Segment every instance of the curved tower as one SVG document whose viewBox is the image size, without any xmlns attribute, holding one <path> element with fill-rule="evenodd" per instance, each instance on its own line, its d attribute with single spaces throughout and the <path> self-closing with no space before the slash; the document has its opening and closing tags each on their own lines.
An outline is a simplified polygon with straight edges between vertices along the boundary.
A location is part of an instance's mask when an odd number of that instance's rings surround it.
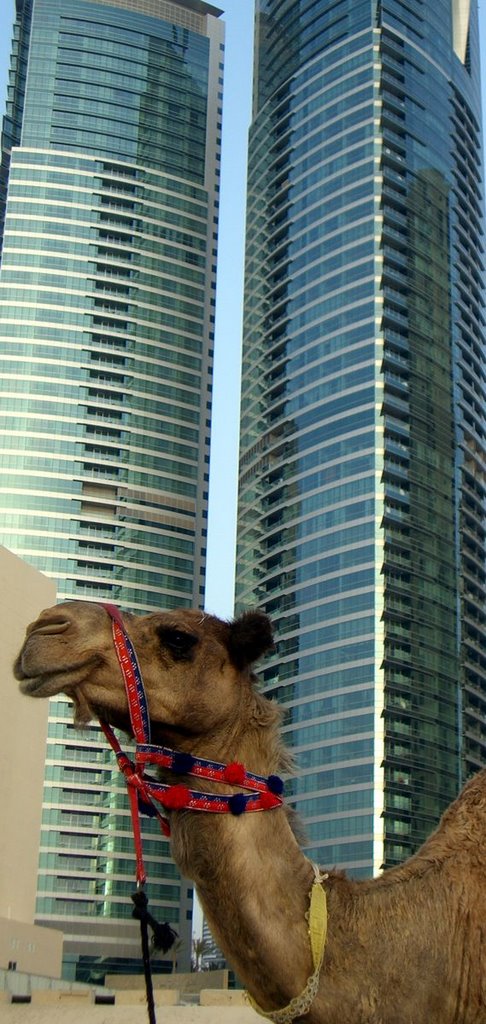
<svg viewBox="0 0 486 1024">
<path fill-rule="evenodd" d="M 399 861 L 418 847 L 456 791 L 462 775 L 486 762 L 485 524 L 484 297 L 482 290 L 482 189 L 477 9 L 466 0 L 410 1 L 257 0 L 254 117 L 250 135 L 237 567 L 237 604 L 257 603 L 274 617 L 278 650 L 263 670 L 266 691 L 287 705 L 286 732 L 299 766 L 291 797 L 306 820 L 310 854 L 322 863 L 343 865 L 358 877 Z"/>
<path fill-rule="evenodd" d="M 198 0 L 17 0 L 1 176 L 3 190 L 0 289 L 0 427 L 1 449 L 0 542 L 57 582 L 59 599 L 107 600 L 137 613 L 164 607 L 203 605 L 204 589 L 222 91 L 223 29 L 218 8 Z M 134 871 L 133 847 L 124 788 L 95 727 L 81 735 L 73 729 L 67 701 L 51 702 L 37 908 L 37 921 L 63 929 L 73 973 L 84 980 L 129 967 L 140 954 L 136 923 L 130 924 Z M 177 926 L 190 959 L 191 889 L 179 878 L 155 826 L 146 847 L 150 873 L 160 880 L 153 913 Z"/>
</svg>

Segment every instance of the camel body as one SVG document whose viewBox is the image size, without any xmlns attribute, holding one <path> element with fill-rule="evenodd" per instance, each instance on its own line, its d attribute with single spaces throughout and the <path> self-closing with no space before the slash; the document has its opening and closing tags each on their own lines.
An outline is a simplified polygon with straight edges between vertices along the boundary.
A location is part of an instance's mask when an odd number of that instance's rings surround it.
<svg viewBox="0 0 486 1024">
<path fill-rule="evenodd" d="M 355 881 L 331 870 L 325 880 L 328 908 L 328 934 L 318 993 L 307 1014 L 298 1019 L 306 1024 L 486 1024 L 486 769 L 470 780 L 420 851 L 406 863 L 373 880 Z M 302 992 L 313 969 L 306 921 L 314 869 L 301 850 L 286 806 L 264 813 L 220 816 L 181 810 L 171 812 L 171 852 L 182 873 L 193 880 L 214 937 L 243 982 L 264 1010 L 277 1010 Z M 251 665 L 272 644 L 270 621 L 260 613 L 248 613 L 230 624 L 196 611 L 184 610 L 143 616 L 123 615 L 124 626 L 136 651 L 144 679 L 152 727 L 152 742 L 201 757 L 244 764 L 249 771 L 265 776 L 289 770 L 289 760 L 280 737 L 281 711 L 257 691 Z M 73 700 L 78 724 L 100 716 L 130 734 L 127 698 L 113 646 L 110 620 L 102 607 L 86 602 L 72 602 L 46 610 L 29 628 L 14 670 L 24 693 L 43 698 L 63 691 Z"/>
</svg>

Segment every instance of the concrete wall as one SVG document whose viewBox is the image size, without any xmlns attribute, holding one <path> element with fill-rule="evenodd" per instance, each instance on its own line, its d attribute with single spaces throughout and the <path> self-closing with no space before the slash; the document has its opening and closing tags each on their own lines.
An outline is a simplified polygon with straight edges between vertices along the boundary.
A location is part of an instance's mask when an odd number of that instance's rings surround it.
<svg viewBox="0 0 486 1024">
<path fill-rule="evenodd" d="M 153 989 L 177 989 L 181 994 L 190 993 L 199 993 L 203 989 L 228 989 L 228 982 L 229 974 L 228 970 L 216 970 L 218 971 L 182 972 L 176 972 L 170 975 L 164 974 L 153 975 Z M 115 991 L 145 989 L 144 975 L 108 975 L 104 978 L 106 987 Z"/>
<path fill-rule="evenodd" d="M 7 969 L 10 963 L 15 964 L 15 971 L 53 978 L 60 978 L 62 967 L 63 933 L 54 929 L 44 928 L 4 918 L 0 918 L 0 968 Z"/>
<path fill-rule="evenodd" d="M 51 993 L 40 994 L 27 1005 L 11 1004 L 8 998 L 2 999 L 2 995 L 8 995 L 0 992 L 0 1019 L 3 1024 L 147 1024 L 147 1010 L 144 1000 L 138 999 L 132 1003 L 116 1000 L 114 1005 L 97 1005 L 88 998 L 80 998 L 77 994 L 60 996 Z M 263 1019 L 249 1006 L 244 1004 L 241 996 L 236 1000 L 236 993 L 222 992 L 220 1001 L 209 1001 L 204 1005 L 171 1005 L 170 1001 L 156 998 L 157 1018 L 162 1024 L 256 1024 Z M 211 990 L 211 995 L 215 996 L 215 990 Z"/>
<path fill-rule="evenodd" d="M 31 925 L 34 919 L 47 727 L 48 701 L 31 700 L 21 695 L 12 673 L 12 665 L 21 645 L 26 625 L 35 619 L 41 610 L 56 603 L 55 583 L 4 548 L 0 547 L 0 696 L 2 708 L 0 719 L 0 776 L 2 780 L 2 827 L 0 831 L 0 916 Z"/>
</svg>

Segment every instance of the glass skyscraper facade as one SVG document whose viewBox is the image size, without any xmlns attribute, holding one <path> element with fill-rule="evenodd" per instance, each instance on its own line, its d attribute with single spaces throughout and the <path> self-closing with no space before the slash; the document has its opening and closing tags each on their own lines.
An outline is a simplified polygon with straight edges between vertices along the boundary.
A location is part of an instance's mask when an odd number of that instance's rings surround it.
<svg viewBox="0 0 486 1024">
<path fill-rule="evenodd" d="M 102 600 L 141 613 L 162 607 L 203 606 L 204 592 L 224 39 L 219 9 L 199 0 L 17 0 L 1 166 L 0 379 L 1 492 L 0 542 L 58 582 L 58 599 Z M 130 921 L 134 873 L 133 845 L 124 788 L 95 727 L 82 734 L 73 729 L 68 701 L 51 701 L 36 921 L 64 930 L 70 971 L 82 980 L 128 966 L 140 955 L 136 924 Z M 152 901 L 154 917 L 168 920 L 179 931 L 189 962 L 192 892 L 178 875 L 156 826 L 147 825 L 148 875 L 159 880 Z"/>
<path fill-rule="evenodd" d="M 287 708 L 285 731 L 297 762 L 297 775 L 289 785 L 291 799 L 306 821 L 309 853 L 321 863 L 342 866 L 359 878 L 398 862 L 417 849 L 466 776 L 486 763 L 485 509 L 485 359 L 483 269 L 483 197 L 477 7 L 474 0 L 257 0 L 254 111 L 250 134 L 237 566 L 237 607 L 259 604 L 275 621 L 278 648 L 263 668 L 265 690 Z"/>
</svg>

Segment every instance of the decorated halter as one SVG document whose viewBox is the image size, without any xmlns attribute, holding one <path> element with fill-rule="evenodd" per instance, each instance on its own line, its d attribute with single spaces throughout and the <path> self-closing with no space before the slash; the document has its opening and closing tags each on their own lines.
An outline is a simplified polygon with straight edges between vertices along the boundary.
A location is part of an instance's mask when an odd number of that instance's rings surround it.
<svg viewBox="0 0 486 1024">
<path fill-rule="evenodd" d="M 167 811 L 183 809 L 213 813 L 230 813 L 237 816 L 246 812 L 270 810 L 282 805 L 283 781 L 276 775 L 264 777 L 247 771 L 243 764 L 235 762 L 226 764 L 194 756 L 190 754 L 151 744 L 150 723 L 147 700 L 140 668 L 134 648 L 125 630 L 120 612 L 115 605 L 102 604 L 112 621 L 112 633 L 115 650 L 126 689 L 131 724 L 136 744 L 135 759 L 131 760 L 123 750 L 109 723 L 100 717 L 100 725 L 117 758 L 118 765 L 126 780 L 132 818 L 137 864 L 137 884 L 144 886 L 146 879 L 142 850 L 140 812 L 157 817 L 164 835 L 170 836 L 169 820 L 155 805 L 159 804 Z M 239 787 L 247 791 L 233 794 L 218 794 L 189 789 L 185 784 L 163 784 L 144 772 L 147 765 L 161 767 L 174 773 Z"/>
<path fill-rule="evenodd" d="M 271 810 L 282 805 L 283 781 L 276 775 L 264 777 L 248 772 L 242 763 L 226 764 L 197 757 L 165 747 L 151 744 L 148 706 L 142 676 L 134 648 L 125 630 L 119 609 L 111 604 L 102 604 L 112 621 L 113 642 L 126 689 L 131 723 L 136 745 L 134 762 L 123 752 L 111 726 L 100 717 L 100 724 L 108 741 L 115 752 L 119 767 L 125 777 L 130 803 L 137 864 L 136 873 L 138 889 L 143 890 L 146 880 L 142 849 L 140 813 L 156 815 L 166 836 L 170 835 L 169 821 L 154 804 L 160 804 L 166 810 L 188 810 L 239 815 L 245 812 Z M 308 1012 L 317 993 L 326 940 L 327 926 L 326 895 L 321 883 L 328 875 L 322 875 L 313 864 L 314 877 L 308 917 L 309 937 L 314 969 L 303 991 L 286 1006 L 274 1011 L 265 1011 L 247 994 L 250 1003 L 259 1014 L 277 1024 L 289 1024 Z M 181 775 L 187 775 L 213 782 L 241 787 L 248 792 L 222 795 L 191 790 L 183 784 L 163 784 L 145 773 L 145 765 L 154 765 Z M 154 930 L 164 931 L 165 925 L 159 926 L 147 912 L 145 894 L 141 891 L 131 897 L 135 904 L 134 916 L 141 918 L 142 943 L 150 1024 L 156 1024 L 148 948 L 142 922 L 148 920 Z M 167 945 L 168 949 L 175 936 L 174 932 Z"/>
</svg>

